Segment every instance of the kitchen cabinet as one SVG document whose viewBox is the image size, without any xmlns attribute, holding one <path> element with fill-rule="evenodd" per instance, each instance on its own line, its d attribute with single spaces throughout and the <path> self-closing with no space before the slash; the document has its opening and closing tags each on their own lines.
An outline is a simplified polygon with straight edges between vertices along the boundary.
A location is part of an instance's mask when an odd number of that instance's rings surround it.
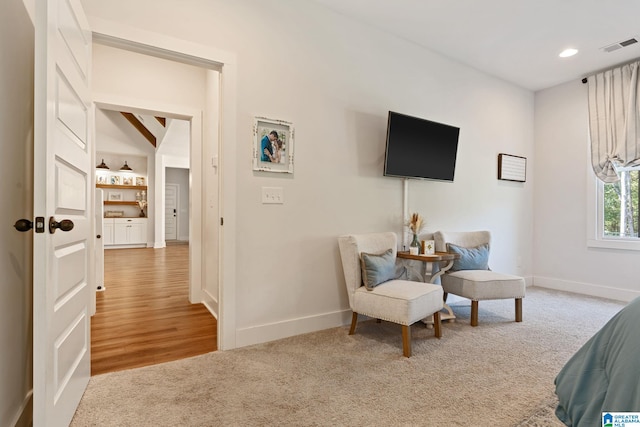
<svg viewBox="0 0 640 427">
<path fill-rule="evenodd" d="M 104 218 L 103 226 L 104 234 L 104 246 L 146 246 L 147 240 L 147 222 L 146 218 Z"/>
</svg>

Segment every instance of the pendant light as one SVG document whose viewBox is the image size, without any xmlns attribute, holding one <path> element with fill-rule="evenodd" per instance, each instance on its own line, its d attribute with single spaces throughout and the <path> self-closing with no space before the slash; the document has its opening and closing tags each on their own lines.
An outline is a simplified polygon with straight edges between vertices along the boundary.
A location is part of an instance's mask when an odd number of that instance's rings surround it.
<svg viewBox="0 0 640 427">
<path fill-rule="evenodd" d="M 110 169 L 105 163 L 103 158 L 100 164 L 96 166 L 96 169 L 105 169 L 109 170 Z"/>
<path fill-rule="evenodd" d="M 126 160 L 124 164 L 120 169 L 120 171 L 129 172 L 133 172 L 133 171 L 128 165 Z"/>
</svg>

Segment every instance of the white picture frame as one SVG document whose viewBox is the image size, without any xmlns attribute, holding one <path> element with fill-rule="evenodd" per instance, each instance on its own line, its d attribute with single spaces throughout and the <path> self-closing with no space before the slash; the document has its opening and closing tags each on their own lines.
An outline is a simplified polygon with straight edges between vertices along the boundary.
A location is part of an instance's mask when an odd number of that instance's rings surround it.
<svg viewBox="0 0 640 427">
<path fill-rule="evenodd" d="M 294 168 L 294 128 L 292 123 L 282 120 L 272 119 L 255 116 L 253 126 L 253 170 L 258 171 L 285 173 L 293 174 Z"/>
<path fill-rule="evenodd" d="M 435 241 L 433 240 L 424 240 L 422 241 L 423 247 L 423 254 L 426 255 L 435 255 Z"/>
<path fill-rule="evenodd" d="M 119 202 L 123 201 L 123 193 L 121 192 L 116 192 L 110 191 L 108 194 L 108 201 Z"/>
</svg>

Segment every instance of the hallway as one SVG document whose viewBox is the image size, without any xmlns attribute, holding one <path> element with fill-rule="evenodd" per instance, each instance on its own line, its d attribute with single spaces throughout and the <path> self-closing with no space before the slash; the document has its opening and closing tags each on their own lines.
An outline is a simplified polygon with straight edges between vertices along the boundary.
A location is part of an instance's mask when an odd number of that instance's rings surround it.
<svg viewBox="0 0 640 427">
<path fill-rule="evenodd" d="M 94 375 L 160 363 L 198 355 L 216 350 L 217 334 L 217 321 L 202 304 L 190 304 L 188 299 L 189 249 L 188 244 L 174 244 L 162 249 L 114 249 L 105 251 L 105 292 L 97 292 L 96 313 L 91 320 L 91 374 Z"/>
</svg>

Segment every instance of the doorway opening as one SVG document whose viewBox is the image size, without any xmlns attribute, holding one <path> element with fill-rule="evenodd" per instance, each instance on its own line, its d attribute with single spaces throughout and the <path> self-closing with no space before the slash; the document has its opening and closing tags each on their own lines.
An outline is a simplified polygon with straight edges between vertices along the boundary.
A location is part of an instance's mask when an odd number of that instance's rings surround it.
<svg viewBox="0 0 640 427">
<path fill-rule="evenodd" d="M 191 191 L 198 195 L 197 187 L 205 187 L 202 159 L 212 151 L 211 142 L 216 142 L 203 138 L 203 131 L 212 126 L 207 119 L 210 115 L 202 105 L 195 105 L 193 109 L 173 106 L 153 98 L 153 93 L 145 100 L 144 91 L 139 92 L 140 100 L 127 99 L 116 90 L 102 90 L 111 94 L 107 96 L 103 95 L 95 97 L 96 115 L 102 111 L 116 112 L 121 124 L 129 125 L 119 114 L 123 112 L 138 117 L 166 117 L 168 131 L 156 144 L 147 144 L 131 125 L 125 128 L 141 141 L 138 154 L 146 155 L 148 167 L 148 224 L 145 225 L 150 236 L 146 245 L 155 248 L 138 250 L 120 249 L 109 250 L 105 254 L 105 292 L 97 296 L 95 321 L 101 328 L 100 317 L 108 299 L 105 294 L 113 293 L 116 286 L 110 285 L 109 281 L 116 280 L 118 286 L 123 282 L 137 288 L 137 279 L 133 282 L 127 278 L 137 277 L 146 284 L 147 292 L 136 294 L 131 290 L 119 290 L 120 296 L 148 302 L 166 290 L 159 283 L 170 289 L 172 284 L 165 281 L 180 276 L 179 282 L 188 283 L 187 292 L 177 304 L 164 306 L 163 310 L 168 313 L 180 313 L 188 319 L 193 313 L 189 307 L 180 309 L 181 303 L 192 304 L 202 309 L 197 316 L 204 312 L 210 318 L 199 328 L 204 329 L 206 323 L 210 330 L 201 337 L 194 337 L 184 328 L 177 329 L 183 331 L 184 337 L 172 337 L 173 344 L 185 339 L 210 339 L 205 348 L 209 351 L 217 350 L 217 314 L 207 302 L 206 296 L 213 295 L 212 300 L 218 301 L 217 292 L 207 288 L 201 260 L 204 255 L 203 243 L 209 236 L 204 235 L 202 223 L 206 223 L 207 216 L 199 197 L 192 197 Z M 188 243 L 179 247 L 167 247 L 166 228 L 167 221 L 165 189 L 175 171 L 180 171 L 177 187 L 183 187 L 180 199 L 187 203 L 183 206 L 175 206 L 176 217 L 181 216 L 175 238 Z M 120 352 L 125 353 L 122 347 L 130 347 L 128 353 L 139 354 L 141 365 L 135 362 L 127 367 L 133 367 L 149 364 L 150 360 L 167 361 L 160 357 L 144 355 L 150 352 L 167 353 L 166 348 L 151 347 L 141 348 L 135 344 L 120 341 Z M 106 149 L 111 151 L 118 142 L 112 142 L 114 132 L 98 129 L 96 120 L 96 151 Z M 132 55 L 141 56 L 145 54 L 126 51 L 127 61 L 119 61 L 126 67 L 137 65 L 143 69 L 146 62 L 153 61 L 153 70 L 159 75 L 160 62 L 171 62 L 164 59 L 141 59 L 137 64 Z M 100 51 L 93 61 L 107 60 L 112 63 L 118 61 L 119 48 L 107 48 L 94 45 L 94 49 Z M 127 324 L 133 328 L 139 328 L 141 324 L 154 325 L 161 322 L 155 314 L 146 318 L 131 313 L 127 316 L 136 320 Z M 119 271 L 109 270 L 109 259 L 115 259 L 114 270 L 125 269 L 125 260 L 139 258 L 138 265 L 132 265 L 128 275 L 120 276 Z M 94 68 L 94 73 L 109 73 L 107 77 L 98 75 L 103 80 L 120 83 L 121 79 L 113 75 L 114 71 L 105 69 L 104 65 Z M 195 71 L 203 77 L 203 85 L 199 91 L 206 92 L 209 86 L 204 83 L 209 76 L 210 70 Z M 182 125 L 183 134 L 169 136 L 179 123 L 186 123 L 186 128 Z M 105 344 L 103 338 L 107 334 L 103 333 L 99 344 L 103 346 L 118 346 L 118 342 Z M 169 67 L 173 77 L 180 74 L 175 71 L 180 67 L 172 63 Z M 113 252 L 130 251 L 123 260 Z M 215 211 L 219 204 L 216 193 L 211 207 Z M 150 329 L 139 337 L 148 341 Z M 135 151 L 120 144 L 119 151 Z M 182 358 L 197 354 L 197 349 L 195 353 L 182 352 Z M 97 352 L 94 341 L 95 332 L 92 336 L 92 351 Z M 142 280 L 148 277 L 154 278 L 152 283 Z M 131 72 L 133 81 L 139 69 Z M 153 265 L 153 270 L 145 270 L 147 264 Z M 119 336 L 130 335 L 121 329 Z M 189 183 L 199 183 L 193 189 Z M 164 271 L 164 275 L 158 276 L 157 271 Z M 182 350 L 190 345 L 182 343 Z M 124 328 L 128 322 L 124 322 L 119 327 Z M 219 120 L 215 119 L 209 120 L 217 124 Z M 91 368 L 94 374 L 100 370 Z M 163 298 L 164 303 L 172 298 Z M 211 96 L 219 97 L 215 91 Z M 101 140 L 106 140 L 107 144 L 101 144 Z M 213 104 L 220 102 L 214 98 Z M 148 252 L 156 252 L 152 257 Z M 159 333 L 164 333 L 161 326 Z M 173 268 L 179 263 L 179 268 Z"/>
<path fill-rule="evenodd" d="M 109 46 L 198 66 L 206 70 L 208 87 L 206 93 L 215 95 L 216 102 L 209 100 L 205 111 L 179 105 L 136 101 L 132 94 L 116 96 L 109 92 L 101 93 L 97 92 L 94 78 L 94 101 L 96 106 L 123 105 L 132 105 L 147 111 L 171 111 L 176 118 L 182 118 L 191 122 L 191 152 L 201 154 L 191 165 L 191 178 L 190 185 L 191 199 L 190 254 L 190 282 L 189 299 L 192 303 L 201 302 L 217 317 L 217 347 L 221 350 L 236 348 L 236 254 L 235 246 L 236 224 L 236 179 L 235 175 L 236 143 L 236 98 L 237 62 L 235 54 L 209 46 L 204 45 L 101 20 L 91 27 L 94 44 Z M 167 166 L 162 159 L 158 167 Z M 220 261 L 224 255 L 224 266 Z M 203 129 L 205 119 L 208 125 Z M 231 220 L 223 221 L 224 217 Z"/>
</svg>

